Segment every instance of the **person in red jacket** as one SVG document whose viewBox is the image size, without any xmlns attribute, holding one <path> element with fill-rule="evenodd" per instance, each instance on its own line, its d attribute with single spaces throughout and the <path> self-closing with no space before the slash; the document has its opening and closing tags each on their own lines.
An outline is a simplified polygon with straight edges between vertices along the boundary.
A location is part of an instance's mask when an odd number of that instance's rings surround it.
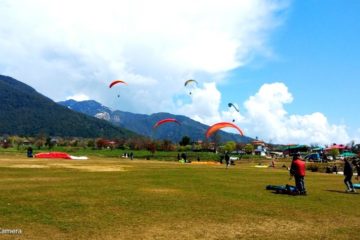
<svg viewBox="0 0 360 240">
<path fill-rule="evenodd" d="M 294 176 L 295 180 L 296 187 L 300 195 L 306 195 L 305 183 L 304 182 L 305 172 L 306 168 L 305 163 L 300 157 L 300 155 L 301 154 L 297 153 L 293 155 L 293 160 L 290 169 L 290 175 L 293 176 Z"/>
</svg>

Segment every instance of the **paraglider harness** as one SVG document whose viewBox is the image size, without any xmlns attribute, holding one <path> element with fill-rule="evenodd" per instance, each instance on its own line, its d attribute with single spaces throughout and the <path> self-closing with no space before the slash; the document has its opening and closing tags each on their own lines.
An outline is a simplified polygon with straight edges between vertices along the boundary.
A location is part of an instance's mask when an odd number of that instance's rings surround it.
<svg viewBox="0 0 360 240">
<path fill-rule="evenodd" d="M 266 186 L 266 190 L 272 190 L 275 192 L 273 193 L 280 194 L 297 195 L 299 195 L 299 193 L 298 189 L 294 186 L 287 184 L 285 185 L 268 185 Z"/>
</svg>

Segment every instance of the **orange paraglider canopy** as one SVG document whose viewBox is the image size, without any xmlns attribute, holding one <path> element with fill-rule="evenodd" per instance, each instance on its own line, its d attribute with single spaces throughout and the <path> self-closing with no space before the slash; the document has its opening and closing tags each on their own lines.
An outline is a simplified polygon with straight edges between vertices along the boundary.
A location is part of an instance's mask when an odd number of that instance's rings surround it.
<svg viewBox="0 0 360 240">
<path fill-rule="evenodd" d="M 220 122 L 215 124 L 211 126 L 210 126 L 206 132 L 206 138 L 208 138 L 215 132 L 222 128 L 230 127 L 234 128 L 238 130 L 241 136 L 243 136 L 244 135 L 242 130 L 239 127 L 232 123 L 228 122 Z"/>
<path fill-rule="evenodd" d="M 115 80 L 111 82 L 109 86 L 109 88 L 110 88 L 119 83 L 122 83 L 127 85 L 127 83 L 125 81 L 121 80 Z"/>
<path fill-rule="evenodd" d="M 167 119 L 163 119 L 157 122 L 153 127 L 154 128 L 155 128 L 162 124 L 169 122 L 174 122 L 180 125 L 180 121 L 179 123 L 176 119 L 172 118 L 165 118 Z"/>
</svg>

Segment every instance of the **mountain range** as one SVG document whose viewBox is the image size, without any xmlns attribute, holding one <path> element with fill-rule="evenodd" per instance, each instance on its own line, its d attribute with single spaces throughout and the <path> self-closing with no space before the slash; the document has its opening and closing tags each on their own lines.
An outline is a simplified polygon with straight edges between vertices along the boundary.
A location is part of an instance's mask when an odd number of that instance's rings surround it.
<svg viewBox="0 0 360 240">
<path fill-rule="evenodd" d="M 173 142 L 179 142 L 184 136 L 188 136 L 192 141 L 205 140 L 205 132 L 210 127 L 183 115 L 176 115 L 168 113 L 156 113 L 148 115 L 144 114 L 139 114 L 117 110 L 113 110 L 93 100 L 81 101 L 71 100 L 59 102 L 57 103 L 75 111 L 79 112 L 98 118 L 103 119 L 112 123 L 117 126 L 125 128 L 138 134 L 150 137 L 154 139 L 165 139 L 170 140 Z M 221 131 L 219 131 L 217 135 L 221 142 L 232 141 L 247 143 L 251 141 L 252 139 L 248 137 Z M 156 122 L 166 118 L 174 118 L 181 124 L 171 123 L 166 123 L 154 129 L 153 127 Z"/>
<path fill-rule="evenodd" d="M 116 138 L 127 138 L 139 135 L 126 129 L 112 124 L 107 121 L 96 118 L 77 112 L 71 110 L 63 106 L 58 104 L 49 98 L 39 93 L 31 87 L 17 80 L 7 76 L 0 75 L 0 135 L 6 135 L 35 136 L 41 134 L 52 136 L 69 137 L 76 137 L 93 138 L 97 137 Z"/>
<path fill-rule="evenodd" d="M 205 140 L 205 133 L 209 126 L 196 121 L 186 116 L 167 113 L 140 114 L 111 109 L 93 100 L 83 101 L 68 100 L 57 103 L 45 96 L 39 93 L 33 88 L 11 77 L 0 75 L 0 135 L 6 135 L 33 136 L 44 134 L 50 136 L 95 138 L 99 137 L 112 138 L 127 138 L 145 136 L 154 139 L 165 139 L 174 142 L 179 142 L 185 136 L 189 137 L 192 141 Z M 246 143 L 252 140 L 251 138 L 222 131 L 218 131 L 216 135 L 217 140 L 222 142 L 229 141 L 233 141 Z M 156 128 L 153 127 L 156 122 L 166 118 L 174 118 L 181 124 L 171 123 L 163 124 Z"/>
</svg>

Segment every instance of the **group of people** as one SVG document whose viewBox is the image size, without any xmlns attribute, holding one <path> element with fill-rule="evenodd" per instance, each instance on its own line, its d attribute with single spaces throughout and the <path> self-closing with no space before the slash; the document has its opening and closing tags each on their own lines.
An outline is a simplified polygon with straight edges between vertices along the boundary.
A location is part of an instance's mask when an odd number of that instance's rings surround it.
<svg viewBox="0 0 360 240">
<path fill-rule="evenodd" d="M 228 168 L 231 166 L 229 165 L 234 165 L 234 164 L 230 158 L 230 156 L 228 152 L 224 152 L 226 153 L 224 155 L 220 155 L 220 162 L 222 165 L 223 161 L 224 160 L 225 160 L 226 168 Z"/>
<path fill-rule="evenodd" d="M 305 163 L 301 158 L 301 157 L 300 153 L 293 154 L 293 158 L 290 169 L 290 178 L 294 177 L 295 181 L 296 188 L 299 195 L 306 195 L 307 193 L 305 187 L 305 183 L 304 181 L 306 169 Z M 357 175 L 356 179 L 359 180 L 360 170 L 360 161 L 355 160 L 354 158 L 352 162 L 350 162 L 350 160 L 345 158 L 344 161 L 344 182 L 346 186 L 346 192 L 356 192 L 352 182 L 353 172 L 353 167 L 355 167 L 357 171 Z M 335 170 L 337 173 L 337 166 Z"/>
<path fill-rule="evenodd" d="M 326 169 L 326 173 L 333 173 L 338 174 L 338 169 L 337 165 L 334 164 L 331 168 L 331 166 L 327 166 Z"/>
<path fill-rule="evenodd" d="M 134 156 L 133 152 L 127 153 L 126 152 L 121 156 L 124 158 L 130 158 L 132 161 Z"/>
</svg>

